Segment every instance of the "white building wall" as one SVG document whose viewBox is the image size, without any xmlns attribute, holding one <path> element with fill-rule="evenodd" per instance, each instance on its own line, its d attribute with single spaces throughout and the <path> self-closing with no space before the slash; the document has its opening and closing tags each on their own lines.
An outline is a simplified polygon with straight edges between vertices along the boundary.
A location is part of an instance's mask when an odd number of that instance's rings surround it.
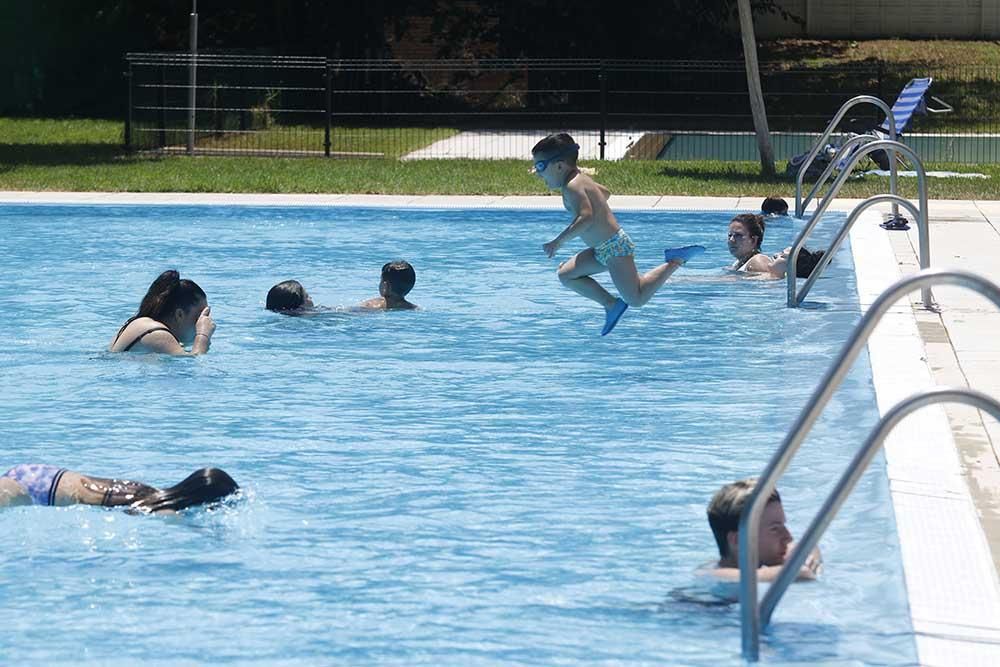
<svg viewBox="0 0 1000 667">
<path fill-rule="evenodd" d="M 773 15 L 759 17 L 755 25 L 758 37 L 875 38 L 910 37 L 963 39 L 990 39 L 1000 37 L 1000 0 L 778 0 L 778 4 L 787 11 L 803 19 L 806 25 L 802 26 Z"/>
</svg>

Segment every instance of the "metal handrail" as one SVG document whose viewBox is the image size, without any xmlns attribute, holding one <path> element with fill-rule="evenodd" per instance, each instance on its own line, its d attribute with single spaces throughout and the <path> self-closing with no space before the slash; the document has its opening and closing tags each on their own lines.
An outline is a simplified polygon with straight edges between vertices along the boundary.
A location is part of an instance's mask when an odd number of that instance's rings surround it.
<svg viewBox="0 0 1000 667">
<path fill-rule="evenodd" d="M 889 139 L 896 142 L 895 120 L 891 107 L 879 98 L 867 95 L 853 97 L 844 104 L 830 122 L 813 147 L 807 157 L 800 166 L 796 177 L 795 202 L 796 217 L 802 217 L 805 207 L 814 195 L 817 189 L 829 175 L 826 171 L 804 202 L 802 198 L 802 184 L 805 173 L 849 109 L 860 104 L 869 103 L 878 107 L 886 114 L 889 125 Z M 897 177 L 895 156 L 890 152 L 890 194 L 896 194 Z M 835 161 L 830 164 L 835 165 Z"/>
<path fill-rule="evenodd" d="M 804 228 L 792 245 L 787 259 L 786 278 L 788 307 L 798 307 L 823 271 L 832 259 L 832 254 L 840 245 L 861 211 L 876 203 L 887 201 L 892 202 L 894 207 L 902 205 L 914 215 L 918 225 L 920 264 L 922 270 L 930 267 L 929 222 L 927 212 L 928 199 L 926 184 L 926 173 L 922 163 L 913 150 L 904 144 L 888 140 L 880 140 L 865 144 L 850 157 L 846 167 L 837 177 Z M 858 205 L 850 215 L 830 248 L 810 274 L 802 290 L 797 290 L 797 277 L 795 269 L 799 252 L 849 175 L 850 171 L 857 162 L 871 152 L 891 149 L 900 152 L 907 156 L 914 165 L 917 176 L 918 198 L 919 204 L 916 208 L 908 201 L 894 194 L 871 197 Z M 925 308 L 932 309 L 933 301 L 931 290 L 927 288 L 922 291 L 922 300 Z"/>
<path fill-rule="evenodd" d="M 840 163 L 857 148 L 856 147 L 862 144 L 879 140 L 879 137 L 865 134 L 853 136 L 841 145 L 834 156 L 829 162 L 819 178 L 816 181 L 812 188 L 803 201 L 801 206 L 803 213 L 808 204 L 818 193 Z M 890 185 L 890 193 L 895 194 L 895 193 Z M 797 217 L 802 217 L 802 214 L 797 214 Z"/>
<path fill-rule="evenodd" d="M 881 318 L 900 298 L 917 289 L 923 289 L 933 284 L 949 284 L 970 289 L 986 297 L 1000 310 L 1000 287 L 985 278 L 966 271 L 933 269 L 926 269 L 897 281 L 878 297 L 855 327 L 836 360 L 826 372 L 782 444 L 772 457 L 756 484 L 741 515 L 738 532 L 739 542 L 740 592 L 743 656 L 755 662 L 759 656 L 759 638 L 761 626 L 768 624 L 772 612 L 784 591 L 797 574 L 806 557 L 832 518 L 827 513 L 836 511 L 860 474 L 856 467 L 868 462 L 887 431 L 912 410 L 922 407 L 925 396 L 935 396 L 933 403 L 940 399 L 937 394 L 918 395 L 904 400 L 885 414 L 876 429 L 849 467 L 846 474 L 810 526 L 803 540 L 796 547 L 760 605 L 757 596 L 758 536 L 761 514 L 773 489 L 832 395 L 840 384 Z M 948 393 L 948 400 L 964 401 L 955 393 Z M 995 415 L 1000 420 L 1000 405 Z M 984 408 L 992 412 L 993 405 Z"/>
</svg>

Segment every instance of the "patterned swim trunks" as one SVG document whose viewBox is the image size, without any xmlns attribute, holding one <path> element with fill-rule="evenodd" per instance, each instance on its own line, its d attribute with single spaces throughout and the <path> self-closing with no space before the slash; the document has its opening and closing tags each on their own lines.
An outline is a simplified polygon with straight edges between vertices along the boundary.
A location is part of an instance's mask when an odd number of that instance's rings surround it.
<svg viewBox="0 0 1000 667">
<path fill-rule="evenodd" d="M 3 476 L 14 480 L 26 491 L 35 505 L 54 505 L 56 489 L 63 474 L 67 470 L 53 466 L 38 464 L 21 464 L 7 471 Z"/>
<path fill-rule="evenodd" d="M 628 235 L 620 228 L 616 234 L 605 241 L 594 247 L 594 255 L 598 262 L 605 266 L 608 266 L 608 260 L 612 257 L 622 257 L 634 255 L 635 245 Z"/>
</svg>

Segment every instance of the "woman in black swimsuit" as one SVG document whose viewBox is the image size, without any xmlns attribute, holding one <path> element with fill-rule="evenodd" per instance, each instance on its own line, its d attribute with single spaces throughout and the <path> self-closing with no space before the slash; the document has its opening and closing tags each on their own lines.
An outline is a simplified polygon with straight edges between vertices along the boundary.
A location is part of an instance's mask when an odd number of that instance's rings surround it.
<svg viewBox="0 0 1000 667">
<path fill-rule="evenodd" d="M 177 271 L 169 270 L 163 273 L 153 282 L 142 301 L 137 313 L 122 326 L 110 347 L 111 352 L 123 352 L 137 350 L 175 355 L 198 355 L 208 351 L 215 324 L 211 317 L 205 292 L 191 280 L 181 279 Z M 189 353 L 181 343 L 192 342 Z"/>
</svg>

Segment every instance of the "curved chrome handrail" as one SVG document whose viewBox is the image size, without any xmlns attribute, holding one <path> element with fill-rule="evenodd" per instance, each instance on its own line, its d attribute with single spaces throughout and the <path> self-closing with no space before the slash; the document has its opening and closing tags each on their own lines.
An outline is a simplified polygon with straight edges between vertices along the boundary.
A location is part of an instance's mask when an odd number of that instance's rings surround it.
<svg viewBox="0 0 1000 667">
<path fill-rule="evenodd" d="M 740 593 L 743 655 L 747 660 L 757 660 L 759 656 L 759 636 L 762 623 L 766 624 L 781 595 L 780 581 L 785 587 L 794 577 L 786 572 L 797 572 L 809 551 L 798 546 L 765 599 L 767 616 L 758 604 L 757 586 L 758 552 L 758 533 L 761 515 L 767 499 L 835 390 L 840 384 L 881 318 L 900 298 L 917 289 L 926 289 L 932 284 L 949 284 L 970 289 L 986 297 L 1000 310 L 1000 287 L 985 278 L 966 271 L 926 269 L 898 281 L 883 292 L 874 302 L 855 327 L 837 358 L 822 378 L 782 444 L 769 461 L 749 497 L 740 519 L 739 538 Z M 884 416 L 881 423 L 907 407 L 905 400 Z M 818 516 L 809 530 L 819 529 L 824 517 Z M 798 566 L 793 570 L 790 566 L 797 562 Z"/>
<path fill-rule="evenodd" d="M 922 163 L 914 151 L 904 144 L 889 140 L 881 140 L 866 143 L 849 158 L 848 165 L 838 176 L 816 210 L 791 247 L 787 261 L 786 278 L 788 307 L 798 307 L 821 273 L 832 259 L 832 253 L 828 251 L 821 262 L 812 271 L 802 291 L 797 291 L 797 278 L 795 269 L 799 252 L 849 175 L 854 165 L 868 154 L 877 150 L 896 150 L 907 156 L 913 164 L 916 170 L 919 206 L 915 209 L 905 200 L 895 195 L 888 195 L 893 205 L 903 205 L 914 214 L 918 225 L 921 269 L 930 267 L 929 229 L 927 210 L 926 172 Z M 925 308 L 932 308 L 932 296 L 930 288 L 922 290 L 922 298 Z M 846 233 L 843 228 L 830 250 L 836 250 Z M 857 216 L 852 213 L 845 225 L 848 229 L 854 222 Z M 855 207 L 863 209 L 873 204 L 870 199 Z"/>
<path fill-rule="evenodd" d="M 798 170 L 796 178 L 796 217 L 802 217 L 808 200 L 812 198 L 815 192 L 811 192 L 809 198 L 804 202 L 801 195 L 802 189 L 802 183 L 805 172 L 815 159 L 818 154 L 849 109 L 859 104 L 868 103 L 875 105 L 885 112 L 888 120 L 890 140 L 896 141 L 895 119 L 891 107 L 879 98 L 867 95 L 860 95 L 845 102 L 823 132 Z M 890 194 L 896 194 L 896 162 L 894 156 L 890 152 Z M 817 183 L 826 182 L 822 177 Z"/>
<path fill-rule="evenodd" d="M 789 586 L 795 579 L 810 552 L 816 547 L 820 538 L 834 518 L 892 429 L 909 414 L 928 405 L 945 402 L 963 404 L 989 413 L 1000 423 L 1000 402 L 990 396 L 976 390 L 959 388 L 935 388 L 918 393 L 902 400 L 885 413 L 857 453 L 804 534 L 778 576 L 760 602 L 760 615 L 762 624 L 768 624 L 774 609 Z"/>
<path fill-rule="evenodd" d="M 837 166 L 844 159 L 859 145 L 879 140 L 879 138 L 871 135 L 858 135 L 851 138 L 840 146 L 833 158 L 830 161 L 805 198 L 802 203 L 802 207 L 803 213 L 810 202 L 830 177 Z M 890 186 L 890 193 L 895 194 L 894 190 Z"/>
</svg>

